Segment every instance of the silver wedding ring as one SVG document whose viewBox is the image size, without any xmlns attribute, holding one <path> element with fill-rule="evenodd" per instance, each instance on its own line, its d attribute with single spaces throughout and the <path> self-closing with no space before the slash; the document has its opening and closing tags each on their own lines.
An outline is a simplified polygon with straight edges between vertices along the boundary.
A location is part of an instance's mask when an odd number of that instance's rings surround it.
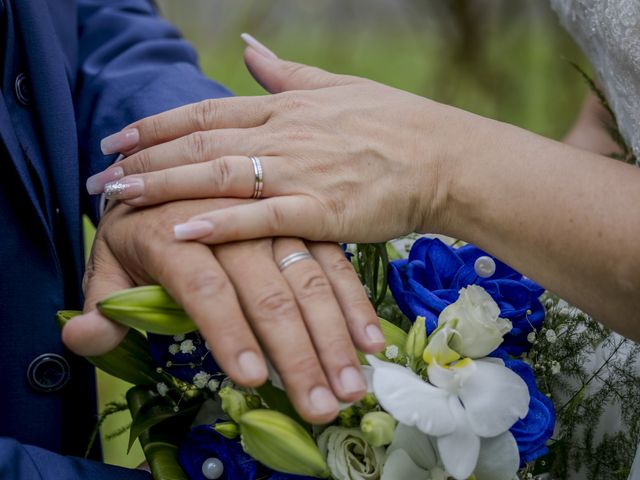
<svg viewBox="0 0 640 480">
<path fill-rule="evenodd" d="M 285 257 L 278 263 L 278 267 L 281 272 L 293 264 L 302 260 L 309 259 L 313 259 L 312 255 L 307 251 L 301 251 L 295 252 L 290 254 Z"/>
<path fill-rule="evenodd" d="M 253 195 L 252 193 L 252 198 L 256 199 L 260 199 L 262 197 L 263 185 L 263 170 L 260 158 L 256 156 L 251 156 L 250 159 L 252 163 L 254 174 L 254 182 L 255 180 Z"/>
</svg>

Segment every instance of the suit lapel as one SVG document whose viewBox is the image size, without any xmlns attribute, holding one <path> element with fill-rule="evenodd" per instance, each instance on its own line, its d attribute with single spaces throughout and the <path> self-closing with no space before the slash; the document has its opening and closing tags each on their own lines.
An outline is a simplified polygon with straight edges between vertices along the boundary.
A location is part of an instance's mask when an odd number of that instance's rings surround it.
<svg viewBox="0 0 640 480">
<path fill-rule="evenodd" d="M 61 229 L 69 237 L 64 239 L 75 252 L 80 251 L 80 244 L 79 173 L 77 139 L 72 93 L 65 68 L 65 59 L 49 17 L 49 10 L 44 0 L 19 0 L 12 3 L 16 18 L 15 24 L 22 50 L 26 53 L 26 63 L 31 82 L 35 111 L 38 118 L 47 162 L 51 176 L 51 193 L 60 211 Z M 79 278 L 82 267 L 79 260 L 80 255 L 73 255 L 76 273 Z M 66 15 L 70 12 L 60 13 Z"/>
</svg>

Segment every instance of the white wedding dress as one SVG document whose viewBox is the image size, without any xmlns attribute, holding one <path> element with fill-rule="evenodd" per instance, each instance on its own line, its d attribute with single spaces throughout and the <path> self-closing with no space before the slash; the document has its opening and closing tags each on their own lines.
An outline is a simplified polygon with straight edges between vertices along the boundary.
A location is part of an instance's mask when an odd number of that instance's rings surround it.
<svg viewBox="0 0 640 480">
<path fill-rule="evenodd" d="M 551 0 L 552 5 L 560 17 L 562 23 L 573 36 L 591 62 L 603 87 L 609 102 L 616 115 L 620 131 L 628 144 L 634 151 L 636 158 L 640 160 L 640 0 Z M 612 432 L 624 427 L 621 423 L 619 409 L 615 406 L 608 406 L 598 428 L 601 433 Z M 638 447 L 629 480 L 640 480 L 640 449 Z M 601 351 L 596 354 L 593 362 L 594 368 L 601 363 L 606 353 Z M 575 478 L 582 478 L 579 473 Z"/>
</svg>

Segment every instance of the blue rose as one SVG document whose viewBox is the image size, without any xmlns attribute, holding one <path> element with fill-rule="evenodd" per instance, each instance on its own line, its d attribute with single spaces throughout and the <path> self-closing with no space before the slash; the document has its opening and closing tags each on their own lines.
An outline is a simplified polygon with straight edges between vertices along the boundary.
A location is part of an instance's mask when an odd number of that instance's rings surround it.
<svg viewBox="0 0 640 480">
<path fill-rule="evenodd" d="M 192 429 L 185 440 L 181 443 L 178 454 L 178 459 L 180 464 L 190 480 L 207 480 L 202 471 L 203 463 L 210 458 L 216 458 L 222 462 L 224 470 L 220 480 L 254 480 L 258 479 L 265 480 L 312 480 L 311 478 L 272 471 L 258 462 L 244 451 L 239 441 L 235 439 L 229 439 L 219 434 L 209 425 L 201 425 Z"/>
<path fill-rule="evenodd" d="M 505 350 L 500 348 L 494 352 L 490 356 L 502 359 L 507 367 L 520 376 L 526 382 L 530 396 L 529 412 L 525 418 L 517 421 L 510 430 L 517 442 L 521 463 L 521 469 L 526 464 L 548 453 L 547 442 L 553 434 L 556 418 L 555 408 L 551 400 L 537 388 L 534 372 L 530 365 L 520 360 L 512 359 Z"/>
<path fill-rule="evenodd" d="M 477 259 L 488 254 L 474 246 L 468 245 L 458 248 L 449 247 L 438 239 L 422 238 L 414 242 L 408 259 L 397 260 L 390 263 L 389 278 L 389 286 L 400 309 L 413 322 L 417 316 L 425 316 L 428 334 L 436 328 L 439 314 L 444 308 L 458 299 L 460 289 L 471 284 L 480 285 L 488 292 L 500 307 L 501 317 L 507 318 L 512 322 L 513 328 L 504 338 L 502 346 L 511 354 L 517 356 L 530 348 L 530 344 L 527 340 L 528 333 L 541 327 L 545 312 L 538 298 L 545 290 L 507 265 L 492 257 L 496 265 L 496 272 L 489 278 L 478 277 L 473 266 Z"/>
<path fill-rule="evenodd" d="M 550 399 L 538 390 L 533 370 L 528 364 L 519 360 L 506 360 L 505 365 L 520 376 L 526 383 L 529 389 L 530 397 L 529 412 L 525 418 L 517 421 L 510 430 L 517 442 L 522 466 L 548 453 L 547 442 L 553 434 L 556 417 L 555 409 Z"/>
<path fill-rule="evenodd" d="M 186 382 L 192 382 L 194 375 L 202 371 L 212 375 L 220 374 L 222 371 L 215 361 L 211 353 L 206 347 L 204 340 L 198 332 L 193 332 L 182 336 L 171 336 L 148 333 L 147 336 L 151 354 L 157 365 L 170 374 Z"/>
</svg>

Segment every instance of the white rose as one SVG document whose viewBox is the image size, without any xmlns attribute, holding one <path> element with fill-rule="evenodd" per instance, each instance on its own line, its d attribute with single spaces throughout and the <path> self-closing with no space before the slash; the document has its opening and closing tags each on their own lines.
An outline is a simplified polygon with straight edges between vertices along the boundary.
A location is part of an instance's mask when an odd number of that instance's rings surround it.
<svg viewBox="0 0 640 480">
<path fill-rule="evenodd" d="M 447 325 L 457 332 L 452 335 L 449 343 L 450 347 L 465 357 L 476 358 L 484 357 L 496 349 L 502 343 L 503 335 L 510 331 L 512 327 L 510 320 L 499 317 L 500 309 L 491 296 L 481 287 L 477 285 L 471 285 L 466 288 L 461 288 L 458 300 L 444 309 L 439 316 L 439 326 Z"/>
<path fill-rule="evenodd" d="M 380 479 L 385 456 L 385 449 L 381 447 L 373 447 L 367 443 L 360 429 L 330 426 L 318 437 L 318 445 L 321 451 L 326 458 L 333 477 L 337 480 L 376 480 Z"/>
</svg>

